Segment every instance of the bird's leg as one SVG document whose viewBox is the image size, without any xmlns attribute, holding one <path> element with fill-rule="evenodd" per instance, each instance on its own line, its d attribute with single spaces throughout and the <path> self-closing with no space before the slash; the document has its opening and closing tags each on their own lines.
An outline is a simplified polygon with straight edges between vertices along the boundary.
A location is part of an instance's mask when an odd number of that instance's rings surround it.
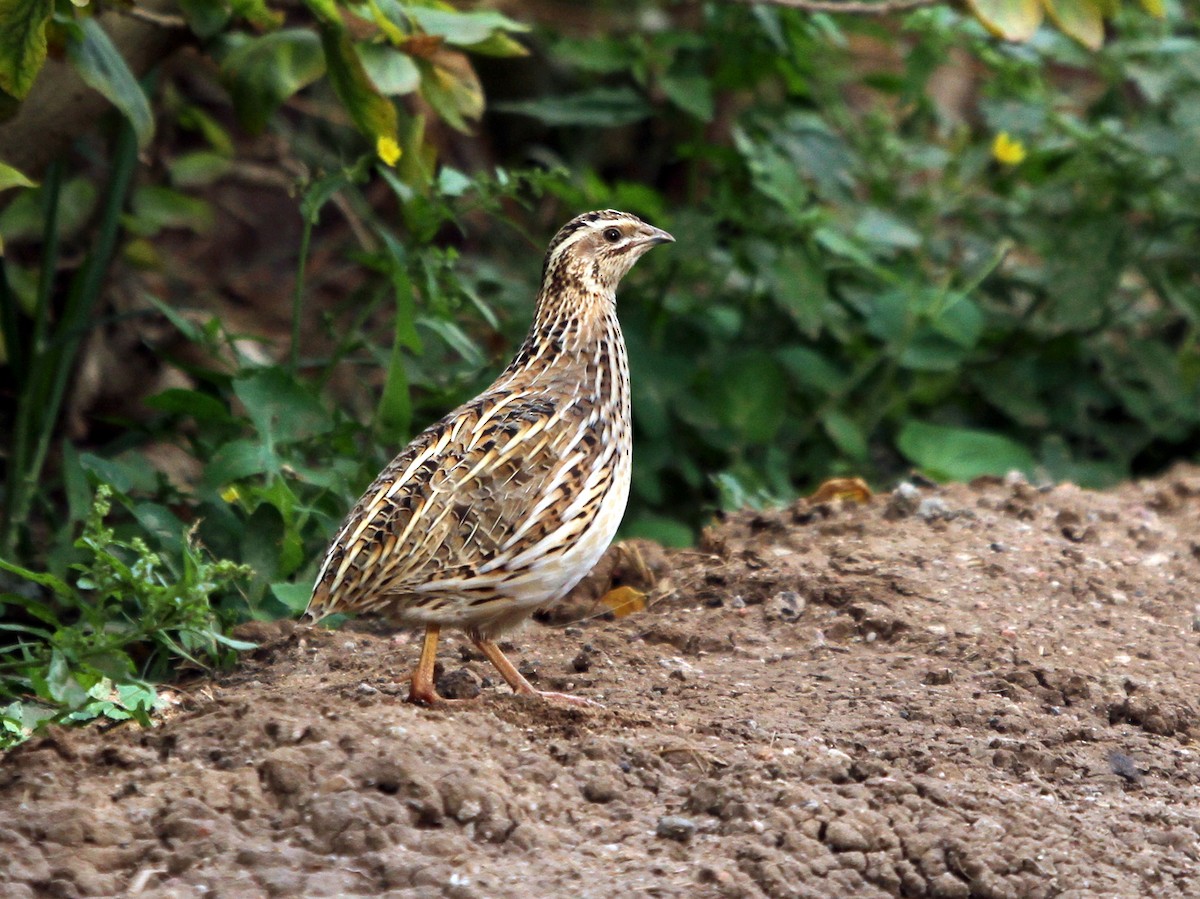
<svg viewBox="0 0 1200 899">
<path fill-rule="evenodd" d="M 408 702 L 430 705 L 440 702 L 441 698 L 436 692 L 433 676 L 436 660 L 436 653 L 440 631 L 440 624 L 427 624 L 421 654 L 417 665 L 412 674 Z"/>
<path fill-rule="evenodd" d="M 575 704 L 596 707 L 600 705 L 595 701 L 565 693 L 542 691 L 536 690 L 517 669 L 494 642 L 472 635 L 472 642 L 494 666 L 516 694 L 539 696 L 543 698 L 563 701 Z"/>
</svg>

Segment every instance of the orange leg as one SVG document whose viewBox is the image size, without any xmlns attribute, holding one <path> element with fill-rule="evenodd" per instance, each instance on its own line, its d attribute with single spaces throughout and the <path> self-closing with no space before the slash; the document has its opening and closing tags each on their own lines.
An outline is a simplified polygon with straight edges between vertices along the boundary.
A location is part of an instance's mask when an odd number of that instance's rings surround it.
<svg viewBox="0 0 1200 899">
<path fill-rule="evenodd" d="M 473 636 L 472 642 L 494 666 L 516 694 L 539 696 L 543 698 L 563 701 L 575 704 L 595 707 L 600 705 L 589 699 L 569 694 L 536 690 L 508 659 L 494 642 Z"/>
<path fill-rule="evenodd" d="M 426 628 L 421 654 L 417 665 L 411 677 L 411 684 L 408 702 L 430 705 L 440 702 L 441 698 L 436 692 L 433 676 L 436 659 L 436 653 L 440 632 L 440 625 L 430 623 Z"/>
</svg>

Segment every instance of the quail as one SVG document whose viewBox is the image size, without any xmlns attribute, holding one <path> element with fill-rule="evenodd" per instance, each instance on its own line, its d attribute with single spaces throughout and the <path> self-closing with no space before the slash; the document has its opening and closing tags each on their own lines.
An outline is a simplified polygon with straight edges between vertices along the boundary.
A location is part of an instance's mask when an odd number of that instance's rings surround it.
<svg viewBox="0 0 1200 899">
<path fill-rule="evenodd" d="M 616 313 L 615 291 L 621 279 L 647 250 L 675 238 L 628 213 L 605 209 L 580 215 L 563 226 L 546 249 L 533 323 L 517 355 L 489 388 L 421 433 L 377 477 L 345 519 L 325 556 L 305 615 L 313 622 L 333 613 L 373 614 L 399 626 L 424 626 L 421 655 L 411 678 L 409 701 L 430 704 L 440 701 L 432 677 L 441 628 L 460 627 L 516 693 L 575 698 L 536 691 L 494 642 L 539 609 L 564 596 L 594 566 L 611 541 L 625 510 L 630 485 L 632 448 L 629 374 L 625 344 Z"/>
</svg>

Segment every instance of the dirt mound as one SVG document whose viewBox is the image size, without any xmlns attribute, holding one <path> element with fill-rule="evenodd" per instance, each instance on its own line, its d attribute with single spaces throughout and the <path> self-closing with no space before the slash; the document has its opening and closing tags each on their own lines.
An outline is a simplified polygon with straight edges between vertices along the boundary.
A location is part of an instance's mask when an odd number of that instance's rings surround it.
<svg viewBox="0 0 1200 899">
<path fill-rule="evenodd" d="M 0 766 L 0 882 L 5 896 L 490 896 L 1059 897 L 1200 896 L 1200 653 L 1200 469 L 1181 468 L 1162 479 L 1103 493 L 992 480 L 941 489 L 906 486 L 865 506 L 824 505 L 733 516 L 709 531 L 697 551 L 635 554 L 658 579 L 650 609 L 623 619 L 530 628 L 513 637 L 512 656 L 546 688 L 576 692 L 604 703 L 594 711 L 509 696 L 484 662 L 450 643 L 443 651 L 447 687 L 482 692 L 477 702 L 433 711 L 402 703 L 417 644 L 368 632 L 258 627 L 261 647 L 231 676 L 188 688 L 181 709 L 157 729 L 59 730 L 10 754 Z"/>
</svg>

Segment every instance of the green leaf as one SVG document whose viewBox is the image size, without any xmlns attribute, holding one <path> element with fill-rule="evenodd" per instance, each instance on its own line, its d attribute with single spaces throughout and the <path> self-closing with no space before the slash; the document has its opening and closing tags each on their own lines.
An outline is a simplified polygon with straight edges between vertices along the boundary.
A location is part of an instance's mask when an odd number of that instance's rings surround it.
<svg viewBox="0 0 1200 899">
<path fill-rule="evenodd" d="M 191 30 L 200 38 L 206 40 L 214 37 L 222 31 L 231 19 L 230 10 L 222 3 L 211 0 L 176 0 Z"/>
<path fill-rule="evenodd" d="M 0 161 L 0 191 L 8 190 L 15 187 L 32 188 L 38 185 L 17 169 Z"/>
<path fill-rule="evenodd" d="M 649 117 L 654 112 L 644 98 L 631 88 L 596 88 L 571 94 L 535 100 L 510 102 L 495 105 L 495 110 L 533 117 L 550 126 L 586 126 L 613 127 L 632 123 Z"/>
<path fill-rule="evenodd" d="M 622 537 L 627 538 L 640 538 L 652 540 L 665 546 L 682 548 L 692 546 L 695 540 L 695 533 L 684 523 L 662 516 L 643 514 L 629 522 L 622 528 Z"/>
<path fill-rule="evenodd" d="M 748 168 L 754 188 L 764 199 L 777 204 L 797 220 L 803 220 L 807 214 L 811 199 L 811 193 L 793 160 L 783 151 L 769 141 L 753 139 L 740 128 L 735 128 L 733 134 L 734 145 Z"/>
<path fill-rule="evenodd" d="M 54 5 L 53 0 L 0 0 L 0 89 L 19 100 L 25 98 L 45 60 L 47 52 L 46 27 L 53 13 Z"/>
<path fill-rule="evenodd" d="M 1104 30 L 1102 10 L 1094 0 L 1044 0 L 1046 10 L 1053 22 L 1067 35 L 1092 51 L 1100 49 L 1104 40 Z"/>
<path fill-rule="evenodd" d="M 811 389 L 820 396 L 832 394 L 841 389 L 846 380 L 846 374 L 822 355 L 808 347 L 790 346 L 776 351 L 775 356 L 797 383 Z"/>
<path fill-rule="evenodd" d="M 853 234 L 866 244 L 873 244 L 890 250 L 913 249 L 920 246 L 922 241 L 920 234 L 893 214 L 874 207 L 868 207 L 855 225 Z"/>
<path fill-rule="evenodd" d="M 771 268 L 771 295 L 776 305 L 790 317 L 798 329 L 809 338 L 816 338 L 822 327 L 829 298 L 825 282 L 825 271 L 819 261 L 801 244 L 786 244 L 780 248 L 779 257 Z"/>
<path fill-rule="evenodd" d="M 90 453 L 81 453 L 78 460 L 82 467 L 93 474 L 101 482 L 110 485 L 120 493 L 127 494 L 136 491 L 153 491 L 156 481 L 154 469 L 147 465 L 143 456 L 130 452 L 113 458 L 103 458 Z"/>
<path fill-rule="evenodd" d="M 720 374 L 721 419 L 729 431 L 741 439 L 753 443 L 769 443 L 774 437 L 785 418 L 787 393 L 784 375 L 778 363 L 768 354 L 761 352 L 749 352 L 731 358 Z"/>
<path fill-rule="evenodd" d="M 107 98 L 129 121 L 134 130 L 140 149 L 149 145 L 154 133 L 154 118 L 146 95 L 108 35 L 94 18 L 85 18 L 79 25 L 78 30 L 71 30 L 68 42 L 68 54 L 77 71 L 84 82 Z"/>
<path fill-rule="evenodd" d="M 62 580 L 48 573 L 35 572 L 0 558 L 0 569 L 37 584 L 50 590 L 58 596 L 64 599 L 72 599 L 75 595 L 74 591 Z"/>
<path fill-rule="evenodd" d="M 280 463 L 267 447 L 255 441 L 247 440 L 236 440 L 223 444 L 214 454 L 204 469 L 204 482 L 214 489 L 219 489 L 249 476 L 279 471 Z"/>
<path fill-rule="evenodd" d="M 312 594 L 312 589 L 309 584 L 281 582 L 269 585 L 273 596 L 289 610 L 292 614 L 297 615 L 305 611 Z"/>
<path fill-rule="evenodd" d="M 703 75 L 684 75 L 668 74 L 659 79 L 659 85 L 669 100 L 676 106 L 702 122 L 710 122 L 713 116 L 715 106 L 711 79 Z"/>
<path fill-rule="evenodd" d="M 473 70 L 466 65 L 452 69 L 440 64 L 419 59 L 418 64 L 421 74 L 421 94 L 445 122 L 457 130 L 464 132 L 470 131 L 466 119 L 477 119 L 482 116 L 484 105 L 482 88 Z"/>
<path fill-rule="evenodd" d="M 171 161 L 169 165 L 170 182 L 176 187 L 196 188 L 210 186 L 226 175 L 234 167 L 231 158 L 223 152 L 207 150 L 201 150 L 180 155 Z"/>
<path fill-rule="evenodd" d="M 188 415 L 192 417 L 198 422 L 221 424 L 230 423 L 232 419 L 224 403 L 209 394 L 187 389 L 169 389 L 147 398 L 144 402 L 147 407 L 164 412 Z"/>
<path fill-rule="evenodd" d="M 398 117 L 393 103 L 377 90 L 369 77 L 353 42 L 340 21 L 336 24 L 321 24 L 320 34 L 329 80 L 331 85 L 360 132 L 373 139 L 373 146 L 378 148 L 381 141 L 388 141 L 398 146 Z M 315 0 L 305 0 L 311 5 Z"/>
<path fill-rule="evenodd" d="M 821 423 L 826 433 L 841 452 L 854 461 L 865 464 L 869 458 L 869 446 L 865 435 L 857 422 L 837 410 L 830 410 L 822 416 Z"/>
<path fill-rule="evenodd" d="M 466 12 L 415 6 L 409 6 L 405 12 L 426 34 L 440 36 L 449 44 L 473 49 L 486 42 L 498 32 L 524 32 L 530 30 L 528 26 L 515 21 L 498 12 L 485 10 Z"/>
<path fill-rule="evenodd" d="M 1031 475 L 1034 465 L 1034 459 L 1029 449 L 1002 435 L 982 430 L 936 425 L 913 420 L 905 424 L 897 438 L 897 446 L 903 454 L 926 473 L 937 479 L 963 481 L 983 475 L 1002 475 L 1015 469 Z"/>
<path fill-rule="evenodd" d="M 264 368 L 234 382 L 234 392 L 244 406 L 260 435 L 271 438 L 279 444 L 303 439 L 328 431 L 332 425 L 328 413 L 315 395 L 287 374 L 281 367 Z"/>
<path fill-rule="evenodd" d="M 358 44 L 357 49 L 364 68 L 375 87 L 383 94 L 390 96 L 407 94 L 419 89 L 421 81 L 420 70 L 410 56 L 386 44 Z"/>
<path fill-rule="evenodd" d="M 312 31 L 304 29 L 285 29 L 264 36 L 246 39 L 238 38 L 232 50 L 221 59 L 221 72 L 233 98 L 239 120 L 250 132 L 260 132 L 282 102 L 324 74 L 325 63 L 320 40 Z"/>
<path fill-rule="evenodd" d="M 58 649 L 53 649 L 51 659 L 43 684 L 48 695 L 46 697 L 72 709 L 80 708 L 87 704 L 89 697 L 87 693 L 75 677 L 65 658 Z"/>
<path fill-rule="evenodd" d="M 186 229 L 196 233 L 203 233 L 209 230 L 213 221 L 212 207 L 206 201 L 162 185 L 148 184 L 137 188 L 132 197 L 130 213 L 123 217 L 123 222 L 127 229 L 137 235 L 148 237 L 154 236 L 167 229 Z"/>
<path fill-rule="evenodd" d="M 968 5 L 977 18 L 990 33 L 1008 41 L 1021 42 L 1027 41 L 1039 28 L 1043 19 L 1043 9 L 1042 0 L 967 0 Z"/>
</svg>

